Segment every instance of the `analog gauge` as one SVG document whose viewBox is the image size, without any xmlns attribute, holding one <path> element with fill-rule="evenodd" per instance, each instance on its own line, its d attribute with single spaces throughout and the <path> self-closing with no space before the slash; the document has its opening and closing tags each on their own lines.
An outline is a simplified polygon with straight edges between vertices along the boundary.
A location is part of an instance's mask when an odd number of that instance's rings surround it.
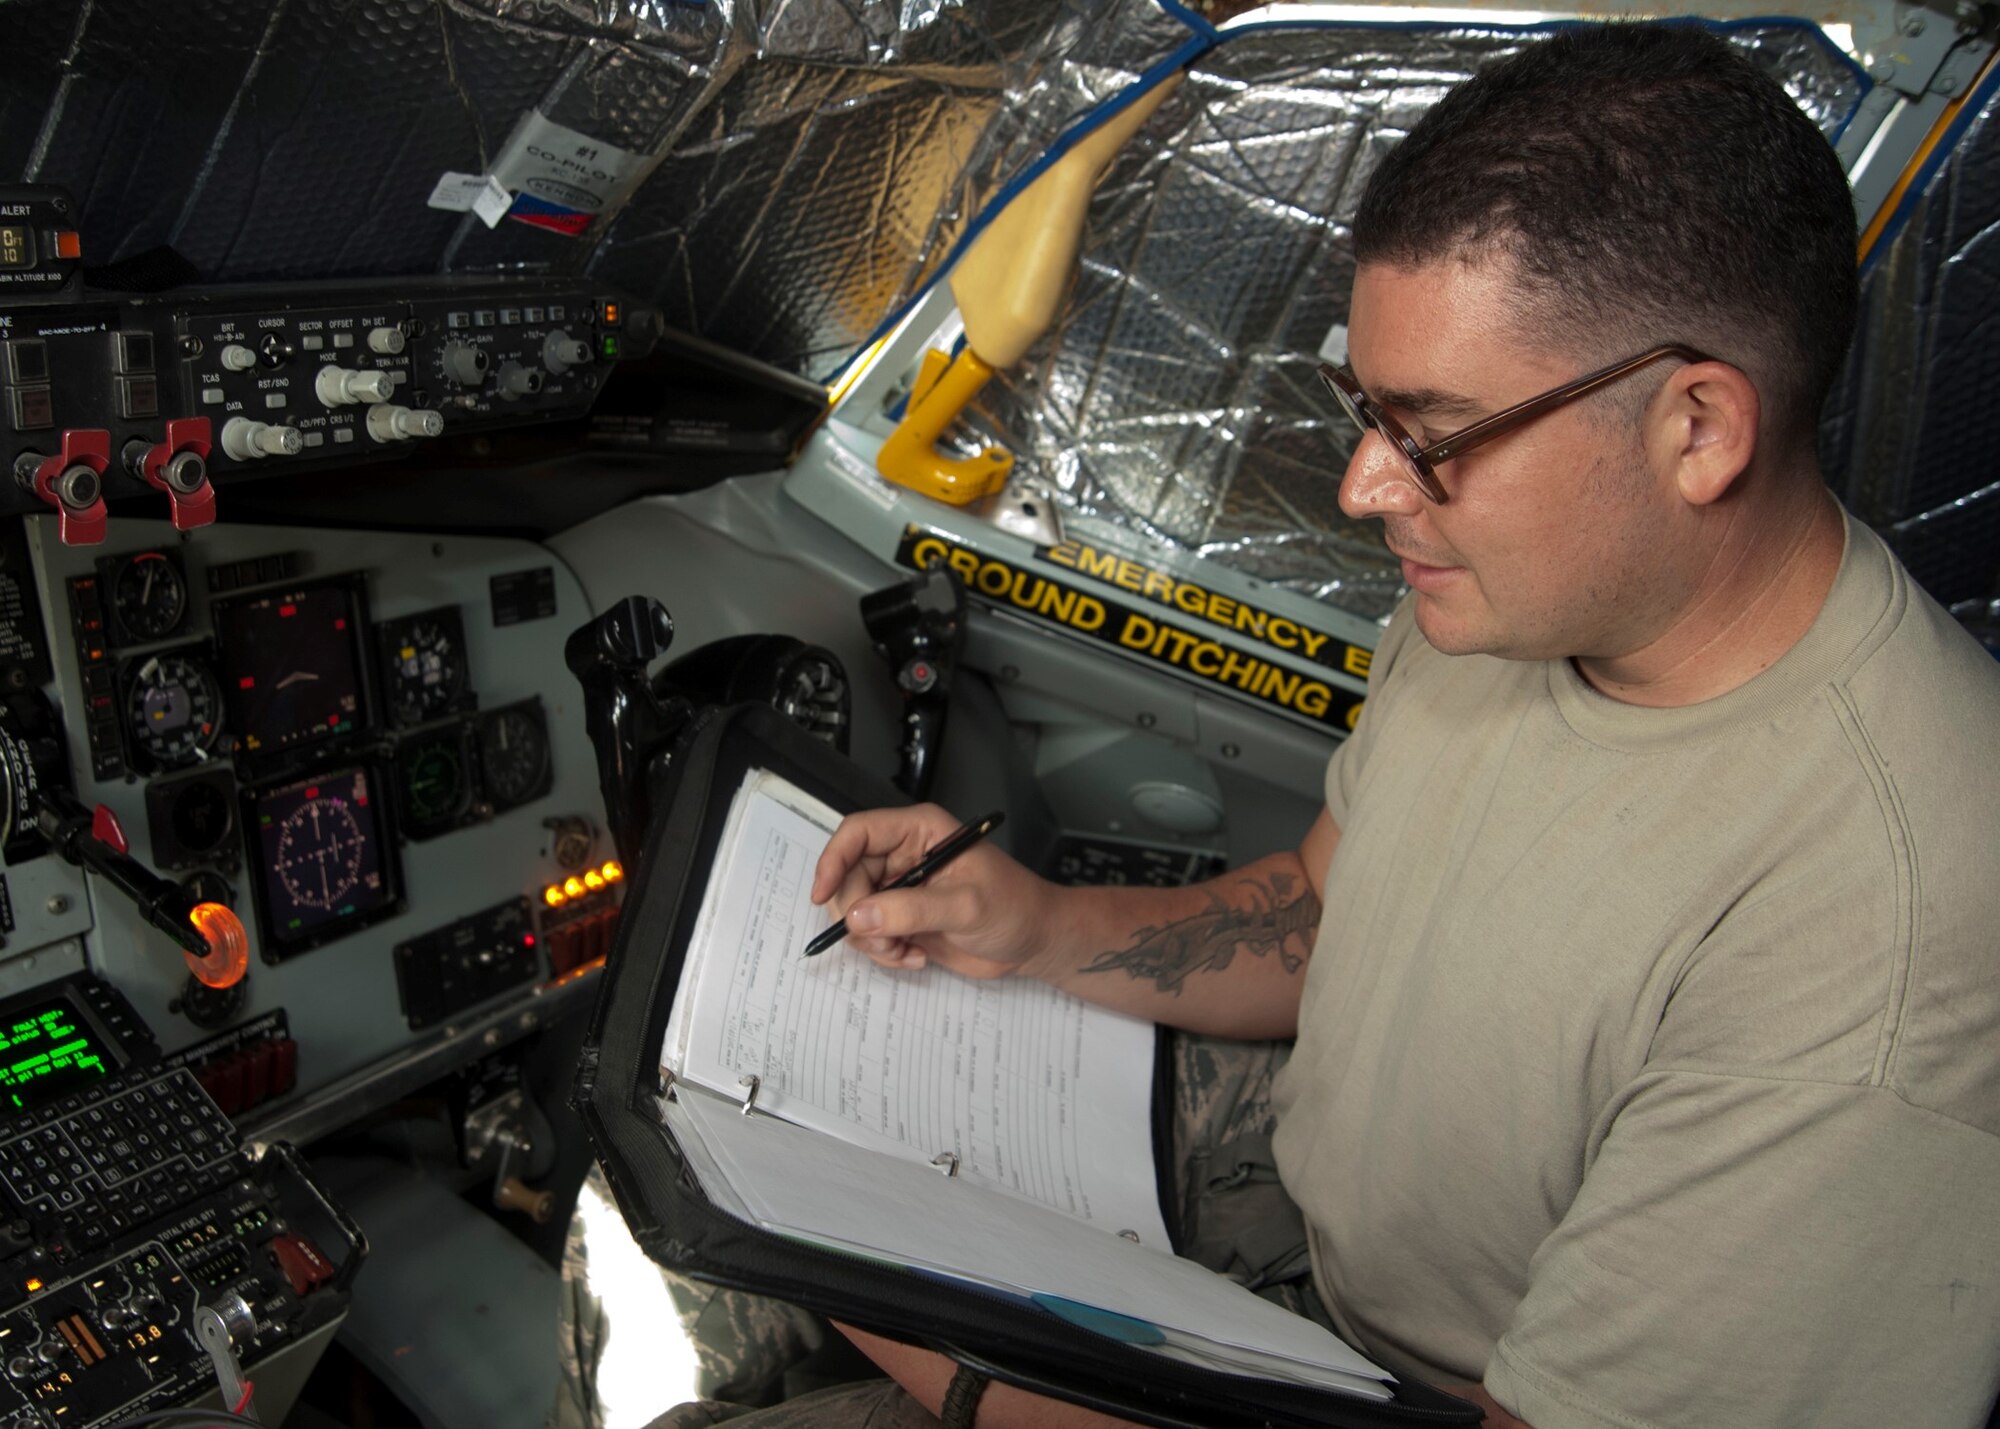
<svg viewBox="0 0 2000 1429">
<path fill-rule="evenodd" d="M 455 606 L 384 624 L 381 631 L 386 669 L 389 705 L 398 723 L 406 726 L 422 723 L 459 708 L 467 683 L 462 622 Z"/>
<path fill-rule="evenodd" d="M 201 779 L 186 784 L 176 791 L 167 808 L 168 826 L 180 849 L 192 859 L 208 858 L 224 844 L 234 827 L 233 806 L 228 794 L 216 782 Z"/>
<path fill-rule="evenodd" d="M 289 898 L 300 908 L 333 911 L 361 880 L 363 861 L 371 846 L 347 800 L 334 792 L 312 793 L 281 820 L 271 866 Z"/>
<path fill-rule="evenodd" d="M 479 746 L 486 791 L 495 809 L 512 808 L 539 796 L 548 786 L 550 778 L 549 746 L 543 716 L 538 700 L 490 712 L 480 721 Z"/>
<path fill-rule="evenodd" d="M 131 558 L 116 573 L 111 594 L 112 606 L 125 632 L 135 644 L 166 638 L 179 628 L 188 610 L 188 593 L 185 580 L 168 556 L 161 552 L 143 552 Z"/>
<path fill-rule="evenodd" d="M 221 698 L 215 677 L 201 664 L 186 654 L 153 655 L 138 664 L 130 679 L 126 701 L 127 727 L 136 748 L 161 768 L 179 768 L 202 761 L 214 747 L 221 728 Z"/>
<path fill-rule="evenodd" d="M 180 886 L 198 902 L 215 902 L 227 907 L 234 907 L 235 891 L 225 879 L 213 871 L 203 870 L 191 874 L 179 880 Z"/>
<path fill-rule="evenodd" d="M 453 729 L 440 736 L 404 744 L 398 749 L 397 760 L 405 832 L 419 839 L 454 828 L 472 804 L 472 784 L 461 730 Z"/>
</svg>

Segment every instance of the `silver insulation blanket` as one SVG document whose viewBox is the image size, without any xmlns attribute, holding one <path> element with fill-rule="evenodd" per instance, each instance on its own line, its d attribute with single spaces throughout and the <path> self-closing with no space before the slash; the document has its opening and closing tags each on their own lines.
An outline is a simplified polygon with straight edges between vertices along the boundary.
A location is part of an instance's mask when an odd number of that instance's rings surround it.
<svg viewBox="0 0 2000 1429">
<path fill-rule="evenodd" d="M 212 282 L 479 271 L 586 272 L 660 305 L 671 324 L 805 375 L 827 378 L 940 272 L 971 220 L 1072 123 L 1190 40 L 1188 26 L 1151 0 L 211 0 L 197 7 L 139 0 L 0 0 L 0 171 L 69 186 L 81 199 L 87 256 L 99 264 L 170 245 Z M 1027 362 L 992 387 L 976 414 L 1081 527 L 1114 526 L 1375 615 L 1387 610 L 1397 584 L 1377 539 L 1339 517 L 1333 491 L 1348 442 L 1311 373 L 1320 347 L 1346 317 L 1347 219 L 1371 164 L 1447 86 L 1532 37 L 1519 31 L 1290 26 L 1244 33 L 1211 52 L 1118 160 L 1094 201 L 1074 301 Z M 486 172 L 530 114 L 636 157 L 645 179 L 577 237 L 427 207 L 442 174 Z M 1778 22 L 1730 28 L 1831 134 L 1853 109 L 1860 84 L 1812 31 Z"/>
<path fill-rule="evenodd" d="M 2000 429 L 1992 420 L 1993 397 L 2000 392 L 2000 347 L 1993 324 L 2000 307 L 2000 85 L 1988 85 L 1967 130 L 1863 283 L 1863 323 L 1823 435 L 1828 467 L 1853 510 L 1880 529 L 1920 582 L 2000 650 Z"/>
<path fill-rule="evenodd" d="M 1076 295 L 1056 332 L 987 400 L 993 426 L 1050 486 L 1077 530 L 1114 526 L 1373 617 L 1387 614 L 1401 588 L 1375 522 L 1351 523 L 1337 510 L 1337 481 L 1356 437 L 1313 373 L 1324 346 L 1342 355 L 1352 261 L 1349 221 L 1374 163 L 1448 87 L 1535 37 L 1518 31 L 1322 27 L 1249 32 L 1208 55 L 1115 166 L 1097 195 Z M 1726 32 L 1776 73 L 1829 136 L 1846 120 L 1861 93 L 1854 75 L 1810 31 L 1775 23 Z"/>
</svg>

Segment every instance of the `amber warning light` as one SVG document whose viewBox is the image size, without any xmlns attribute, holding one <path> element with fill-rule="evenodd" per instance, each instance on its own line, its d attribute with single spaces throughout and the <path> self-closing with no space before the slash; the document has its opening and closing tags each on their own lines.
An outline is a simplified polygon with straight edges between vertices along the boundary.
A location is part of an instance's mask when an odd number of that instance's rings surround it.
<svg viewBox="0 0 2000 1429">
<path fill-rule="evenodd" d="M 244 978 L 248 964 L 248 938 L 243 923 L 231 909 L 215 901 L 196 904 L 189 914 L 189 921 L 207 942 L 210 952 L 205 958 L 184 950 L 183 955 L 193 976 L 204 985 L 219 989 L 232 987 Z"/>
</svg>

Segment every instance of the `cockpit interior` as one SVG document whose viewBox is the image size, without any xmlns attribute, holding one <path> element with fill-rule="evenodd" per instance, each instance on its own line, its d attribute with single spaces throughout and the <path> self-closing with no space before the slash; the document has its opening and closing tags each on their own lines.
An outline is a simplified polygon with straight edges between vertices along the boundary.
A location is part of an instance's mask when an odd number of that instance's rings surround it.
<svg viewBox="0 0 2000 1429">
<path fill-rule="evenodd" d="M 208 0 L 0 0 L 0 1217 L 0 1427 L 86 1429 L 181 1405 L 254 1406 L 263 1423 L 496 1429 L 543 1424 L 556 1389 L 558 1267 L 571 1225 L 616 1215 L 578 1200 L 593 1155 L 570 1094 L 606 959 L 645 933 L 620 918 L 648 852 L 641 768 L 702 708 L 762 703 L 917 799 L 1008 814 L 1000 843 L 1061 882 L 1185 884 L 1295 841 L 1317 810 L 1326 758 L 1352 724 L 1400 577 L 1377 532 L 1340 514 L 1333 490 L 1353 438 L 1313 374 L 1344 355 L 1351 204 L 1375 159 L 1449 83 L 1553 27 L 1661 9 L 1068 0 Z M 1714 4 L 1666 8 L 1716 29 L 1776 75 L 1842 156 L 1862 233 L 1863 325 L 1820 436 L 1829 480 L 1937 599 L 2000 653 L 2000 441 L 1985 413 L 2000 376 L 1991 324 L 2000 200 L 2000 85 L 1992 8 L 1946 1 Z M 654 1358 L 651 1382 L 604 1382 L 606 1423 L 641 1424 L 688 1393 Z"/>
</svg>

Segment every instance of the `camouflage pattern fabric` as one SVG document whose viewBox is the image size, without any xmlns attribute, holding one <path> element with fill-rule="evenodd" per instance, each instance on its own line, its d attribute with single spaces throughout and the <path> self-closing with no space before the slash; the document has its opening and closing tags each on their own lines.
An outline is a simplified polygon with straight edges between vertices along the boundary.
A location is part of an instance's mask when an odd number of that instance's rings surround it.
<svg viewBox="0 0 2000 1429">
<path fill-rule="evenodd" d="M 1287 1308 L 1332 1326 L 1311 1285 L 1302 1217 L 1279 1184 L 1271 1156 L 1271 1081 L 1289 1053 L 1289 1044 L 1240 1042 L 1175 1033 L 1173 1163 L 1181 1215 L 1176 1230 L 1184 1255 L 1237 1280 Z M 706 1285 L 660 1270 L 700 1360 L 699 1400 L 668 1412 L 648 1429 L 696 1429 L 726 1421 L 746 1429 L 792 1429 L 813 1424 L 848 1429 L 916 1429 L 938 1421 L 885 1379 L 817 1388 L 801 1375 L 821 1351 L 846 1342 L 821 1319 L 784 1302 Z M 588 1251 L 574 1221 L 564 1261 L 561 1318 L 563 1381 L 555 1429 L 602 1429 L 590 1381 L 608 1328 L 587 1283 Z"/>
</svg>

